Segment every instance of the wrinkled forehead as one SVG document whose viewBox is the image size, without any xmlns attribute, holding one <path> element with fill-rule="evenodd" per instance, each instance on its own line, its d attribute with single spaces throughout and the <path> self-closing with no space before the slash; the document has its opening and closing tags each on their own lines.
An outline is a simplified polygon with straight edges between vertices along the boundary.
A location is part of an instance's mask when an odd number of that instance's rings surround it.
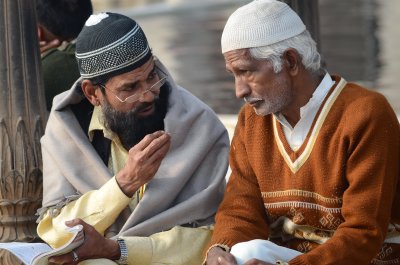
<svg viewBox="0 0 400 265">
<path fill-rule="evenodd" d="M 132 75 L 138 79 L 147 78 L 148 75 L 154 70 L 155 66 L 154 56 L 153 58 L 152 56 L 149 60 L 140 67 L 137 68 L 132 71 Z"/>
<path fill-rule="evenodd" d="M 152 56 L 149 60 L 139 67 L 134 69 L 133 70 L 114 77 L 110 79 L 118 80 L 122 81 L 123 80 L 129 80 L 130 82 L 134 82 L 144 80 L 152 73 L 155 68 L 155 61 L 153 57 Z"/>
<path fill-rule="evenodd" d="M 256 63 L 256 61 L 250 54 L 249 49 L 237 49 L 239 50 L 234 50 L 227 52 L 223 54 L 224 56 L 226 67 L 241 65 L 248 65 Z"/>
</svg>

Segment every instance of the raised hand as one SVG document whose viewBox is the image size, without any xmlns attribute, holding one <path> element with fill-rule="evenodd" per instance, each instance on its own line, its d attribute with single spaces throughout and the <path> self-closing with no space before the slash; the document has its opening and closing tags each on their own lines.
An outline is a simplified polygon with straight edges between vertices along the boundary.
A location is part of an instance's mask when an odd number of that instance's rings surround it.
<svg viewBox="0 0 400 265">
<path fill-rule="evenodd" d="M 152 179 L 157 171 L 170 146 L 170 135 L 162 131 L 157 131 L 144 137 L 141 141 L 129 150 L 129 157 L 123 169 L 116 175 L 116 179 L 121 189 L 127 196 L 132 197 L 136 190 L 137 190 Z"/>
</svg>

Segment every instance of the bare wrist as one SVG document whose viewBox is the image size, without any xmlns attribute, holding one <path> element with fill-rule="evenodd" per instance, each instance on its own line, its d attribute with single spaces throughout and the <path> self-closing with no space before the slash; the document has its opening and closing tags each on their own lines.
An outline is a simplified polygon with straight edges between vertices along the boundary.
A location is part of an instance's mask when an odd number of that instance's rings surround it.
<svg viewBox="0 0 400 265">
<path fill-rule="evenodd" d="M 116 240 L 108 239 L 107 249 L 108 254 L 109 254 L 107 258 L 111 260 L 118 260 L 120 257 L 121 252 L 120 249 L 119 245 Z"/>
<path fill-rule="evenodd" d="M 124 174 L 121 170 L 115 177 L 117 183 L 121 190 L 127 197 L 131 198 L 134 194 L 138 188 L 131 183 L 133 182 L 129 180 L 129 178 L 124 177 Z"/>
</svg>

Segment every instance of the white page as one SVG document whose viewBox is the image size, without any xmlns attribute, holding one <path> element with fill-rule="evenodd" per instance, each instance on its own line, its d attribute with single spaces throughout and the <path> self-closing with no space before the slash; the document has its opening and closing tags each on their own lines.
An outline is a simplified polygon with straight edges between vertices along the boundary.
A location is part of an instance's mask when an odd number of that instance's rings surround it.
<svg viewBox="0 0 400 265">
<path fill-rule="evenodd" d="M 23 262 L 28 265 L 33 257 L 34 257 L 42 253 L 52 250 L 52 248 L 46 244 L 44 243 L 30 243 L 16 242 L 12 242 L 10 243 L 0 243 L 0 248 L 9 250 L 11 252 L 16 256 Z"/>
</svg>

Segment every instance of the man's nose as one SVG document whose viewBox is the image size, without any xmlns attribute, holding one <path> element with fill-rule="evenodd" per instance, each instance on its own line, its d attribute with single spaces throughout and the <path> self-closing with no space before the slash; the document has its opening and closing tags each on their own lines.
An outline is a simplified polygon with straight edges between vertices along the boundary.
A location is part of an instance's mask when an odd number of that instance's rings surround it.
<svg viewBox="0 0 400 265">
<path fill-rule="evenodd" d="M 155 92 L 153 92 L 150 90 L 145 92 L 144 92 L 139 99 L 139 101 L 143 103 L 146 102 L 153 102 L 156 96 Z"/>
<path fill-rule="evenodd" d="M 239 78 L 236 78 L 235 81 L 235 89 L 236 97 L 240 99 L 245 97 L 251 94 L 251 90 L 247 83 Z"/>
</svg>

